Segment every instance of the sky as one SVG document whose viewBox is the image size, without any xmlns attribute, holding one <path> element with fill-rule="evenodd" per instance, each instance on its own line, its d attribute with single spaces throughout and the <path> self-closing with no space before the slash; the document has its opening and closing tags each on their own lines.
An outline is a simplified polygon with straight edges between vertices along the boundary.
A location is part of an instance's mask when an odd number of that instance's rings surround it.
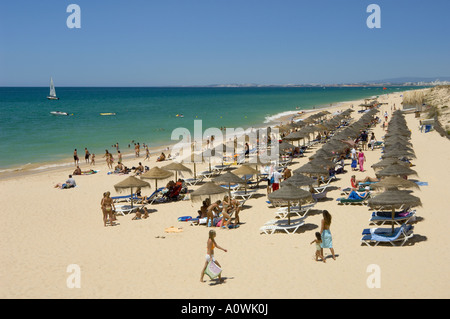
<svg viewBox="0 0 450 319">
<path fill-rule="evenodd" d="M 56 86 L 167 86 L 245 83 L 264 84 L 349 83 L 409 76 L 420 77 L 450 76 L 450 0 L 418 0 L 260 0 L 63 0 L 2 0 L 0 4 L 0 86 L 47 86 L 52 76 Z M 366 21 L 372 13 L 366 10 L 371 3 L 380 6 L 381 28 L 369 28 Z M 69 28 L 66 21 L 72 12 L 66 12 L 69 4 L 77 4 L 80 9 L 80 28 Z"/>
</svg>

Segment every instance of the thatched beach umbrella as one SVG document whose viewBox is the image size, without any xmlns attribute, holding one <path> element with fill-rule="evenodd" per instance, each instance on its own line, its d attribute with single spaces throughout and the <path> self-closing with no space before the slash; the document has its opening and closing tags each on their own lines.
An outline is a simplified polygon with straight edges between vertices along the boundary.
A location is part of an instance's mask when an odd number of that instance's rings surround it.
<svg viewBox="0 0 450 319">
<path fill-rule="evenodd" d="M 413 152 L 405 150 L 398 149 L 394 149 L 392 150 L 386 151 L 386 152 L 382 154 L 382 158 L 390 158 L 388 157 L 397 158 L 416 158 L 415 154 Z"/>
<path fill-rule="evenodd" d="M 409 163 L 405 162 L 393 157 L 389 157 L 384 159 L 376 163 L 371 166 L 374 169 L 383 169 L 383 168 L 391 166 L 392 164 L 396 164 L 403 165 L 408 167 L 409 165 Z"/>
<path fill-rule="evenodd" d="M 133 189 L 140 188 L 150 187 L 149 183 L 137 178 L 133 176 L 129 176 L 124 180 L 114 185 L 115 190 L 119 192 L 123 191 L 125 189 L 130 189 L 131 191 L 131 207 L 133 207 Z"/>
<path fill-rule="evenodd" d="M 244 176 L 245 188 L 245 193 L 247 193 L 247 176 L 253 175 L 257 175 L 258 173 L 258 171 L 250 166 L 248 165 L 242 165 L 241 167 L 233 171 L 233 175 L 234 174 L 238 176 Z"/>
<path fill-rule="evenodd" d="M 308 186 L 309 186 L 313 185 L 316 181 L 313 179 L 305 175 L 301 174 L 295 174 L 283 181 L 280 185 L 281 186 L 283 186 L 287 184 L 290 184 L 297 187 Z"/>
<path fill-rule="evenodd" d="M 280 144 L 279 142 L 278 148 L 279 146 L 279 151 L 281 151 L 286 152 L 284 151 L 291 149 L 293 150 L 297 147 L 295 146 L 294 145 L 287 142 L 283 140 Z"/>
<path fill-rule="evenodd" d="M 394 221 L 395 215 L 395 210 L 404 207 L 404 206 L 411 207 L 421 206 L 421 202 L 419 198 L 408 193 L 408 191 L 403 190 L 399 190 L 396 188 L 390 188 L 382 193 L 368 200 L 368 205 L 372 208 L 387 208 L 392 210 L 392 218 Z M 392 223 L 392 233 L 394 230 L 394 223 Z"/>
<path fill-rule="evenodd" d="M 268 195 L 269 200 L 274 201 L 280 201 L 287 202 L 288 206 L 288 224 L 290 224 L 290 210 L 291 202 L 299 202 L 299 204 L 309 201 L 312 201 L 312 196 L 310 192 L 300 189 L 293 185 L 288 184 L 273 192 Z"/>
<path fill-rule="evenodd" d="M 299 174 L 316 175 L 320 176 L 323 175 L 328 175 L 328 170 L 321 166 L 314 165 L 314 163 L 308 162 L 302 166 L 294 171 L 295 174 Z"/>
<path fill-rule="evenodd" d="M 191 199 L 191 201 L 195 202 L 202 201 L 207 198 L 211 199 L 211 203 L 216 200 L 221 199 L 222 196 L 228 192 L 226 189 L 218 185 L 213 182 L 207 182 L 204 184 L 196 190 L 190 193 Z"/>
<path fill-rule="evenodd" d="M 410 180 L 407 180 L 401 177 L 395 176 L 387 176 L 380 181 L 376 183 L 372 184 L 372 187 L 376 189 L 380 189 L 399 188 L 412 188 L 419 189 L 419 186 L 414 182 Z"/>
<path fill-rule="evenodd" d="M 177 180 L 177 173 L 180 172 L 187 172 L 192 173 L 191 169 L 178 162 L 173 162 L 161 168 L 170 171 L 175 171 L 175 180 Z"/>
<path fill-rule="evenodd" d="M 388 176 L 402 176 L 417 175 L 417 172 L 411 169 L 410 168 L 400 164 L 393 164 L 375 173 L 376 176 L 381 176 L 379 177 Z"/>
<path fill-rule="evenodd" d="M 226 173 L 217 177 L 212 180 L 214 183 L 221 184 L 227 184 L 228 186 L 229 197 L 231 198 L 231 184 L 244 184 L 245 182 L 244 180 L 231 172 L 226 172 Z"/>
<path fill-rule="evenodd" d="M 153 168 L 141 175 L 141 179 L 151 179 L 155 180 L 155 189 L 157 189 L 157 181 L 167 179 L 175 175 L 171 172 L 156 166 Z"/>
</svg>

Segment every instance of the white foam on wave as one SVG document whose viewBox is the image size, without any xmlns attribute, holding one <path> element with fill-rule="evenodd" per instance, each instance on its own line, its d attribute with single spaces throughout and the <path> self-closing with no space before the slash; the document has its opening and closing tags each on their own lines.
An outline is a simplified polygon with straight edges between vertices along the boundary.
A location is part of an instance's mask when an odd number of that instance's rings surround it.
<svg viewBox="0 0 450 319">
<path fill-rule="evenodd" d="M 275 114 L 275 115 L 270 116 L 266 116 L 264 122 L 264 123 L 268 123 L 273 122 L 282 117 L 290 115 L 294 115 L 300 113 L 300 112 L 304 112 L 307 110 L 296 110 L 294 111 L 287 111 Z"/>
<path fill-rule="evenodd" d="M 50 164 L 41 166 L 31 169 L 32 170 L 43 170 L 48 169 L 61 167 L 66 166 L 73 165 L 73 163 L 59 163 L 57 164 Z"/>
</svg>

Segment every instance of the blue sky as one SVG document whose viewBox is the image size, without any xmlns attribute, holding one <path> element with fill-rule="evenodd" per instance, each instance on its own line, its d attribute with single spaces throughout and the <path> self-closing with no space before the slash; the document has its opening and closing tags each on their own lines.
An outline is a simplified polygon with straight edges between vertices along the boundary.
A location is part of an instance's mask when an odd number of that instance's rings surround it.
<svg viewBox="0 0 450 319">
<path fill-rule="evenodd" d="M 196 85 L 239 83 L 279 84 L 298 83 L 342 83 L 410 76 L 434 77 L 439 76 L 450 76 L 450 0 L 417 1 L 413 0 L 233 0 L 76 0 L 8 1 L 0 1 L 0 86 L 47 86 L 51 75 L 57 86 L 141 86 Z M 81 7 L 81 29 L 69 29 L 66 24 L 67 6 L 73 2 Z M 369 29 L 366 24 L 368 4 L 379 4 L 381 11 L 381 29 Z"/>
</svg>

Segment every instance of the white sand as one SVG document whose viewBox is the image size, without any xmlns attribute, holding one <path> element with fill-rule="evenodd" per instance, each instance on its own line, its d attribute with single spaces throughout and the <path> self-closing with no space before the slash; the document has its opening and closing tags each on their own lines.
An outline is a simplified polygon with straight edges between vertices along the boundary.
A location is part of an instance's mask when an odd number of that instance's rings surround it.
<svg viewBox="0 0 450 319">
<path fill-rule="evenodd" d="M 361 231 L 369 226 L 370 211 L 364 206 L 339 206 L 335 199 L 341 196 L 339 189 L 328 193 L 330 200 L 317 203 L 315 209 L 320 210 L 327 209 L 333 216 L 331 228 L 337 260 L 327 258 L 326 264 L 314 260 L 314 246 L 309 244 L 320 227 L 321 213 L 316 213 L 307 217 L 306 224 L 298 233 L 291 235 L 279 233 L 271 235 L 260 234 L 259 229 L 265 222 L 274 218 L 274 208 L 268 208 L 266 195 L 246 201 L 247 208 L 241 212 L 241 227 L 234 230 L 217 229 L 217 244 L 228 249 L 226 253 L 216 248 L 215 255 L 223 267 L 226 282 L 220 285 L 205 276 L 205 282 L 200 283 L 200 272 L 203 267 L 209 228 L 176 221 L 179 216 L 189 215 L 195 217 L 200 205 L 185 201 L 148 206 L 157 210 L 144 220 L 132 220 L 134 214 L 118 217 L 119 226 L 103 227 L 100 203 L 103 192 L 108 191 L 117 196 L 113 186 L 126 176 L 108 175 L 104 159 L 97 158 L 98 175 L 76 176 L 78 187 L 66 190 L 52 188 L 56 183 L 65 181 L 74 168 L 44 172 L 0 181 L 1 232 L 0 251 L 0 298 L 9 298 L 259 298 L 450 298 L 448 267 L 450 254 L 445 245 L 449 237 L 447 204 L 450 154 L 449 141 L 439 136 L 436 132 L 420 133 L 413 113 L 406 117 L 417 159 L 413 161 L 420 180 L 430 184 L 413 193 L 422 199 L 423 207 L 416 208 L 419 220 L 415 225 L 415 236 L 409 245 L 402 247 L 379 246 L 373 247 L 361 246 Z M 80 265 L 81 273 L 81 288 L 68 289 L 66 281 L 69 275 L 66 268 L 72 264 Z M 366 281 L 370 274 L 366 268 L 372 264 L 379 265 L 381 272 L 381 288 L 368 288 Z M 366 172 L 356 172 L 357 179 L 374 173 L 370 166 L 379 161 L 381 150 L 365 151 L 367 159 Z M 391 114 L 391 105 L 401 106 L 400 92 L 379 101 L 390 103 L 381 107 L 379 117 L 387 110 Z M 347 173 L 339 175 L 340 180 L 333 182 L 332 186 L 349 187 L 351 171 L 348 160 Z M 307 157 L 296 160 L 290 168 L 294 170 L 308 161 Z M 181 233 L 165 233 L 164 229 L 171 226 L 182 227 Z M 341 105 L 334 109 L 346 109 L 352 103 L 357 111 L 360 100 Z M 134 166 L 144 158 L 124 160 L 127 166 Z M 374 131 L 378 141 L 383 134 L 381 127 L 377 126 Z M 143 165 L 156 165 L 154 156 L 151 162 Z M 353 116 L 358 119 L 359 114 L 354 111 Z M 144 190 L 145 195 L 154 190 Z M 89 168 L 82 163 L 82 170 Z M 258 193 L 266 194 L 265 188 Z"/>
</svg>

